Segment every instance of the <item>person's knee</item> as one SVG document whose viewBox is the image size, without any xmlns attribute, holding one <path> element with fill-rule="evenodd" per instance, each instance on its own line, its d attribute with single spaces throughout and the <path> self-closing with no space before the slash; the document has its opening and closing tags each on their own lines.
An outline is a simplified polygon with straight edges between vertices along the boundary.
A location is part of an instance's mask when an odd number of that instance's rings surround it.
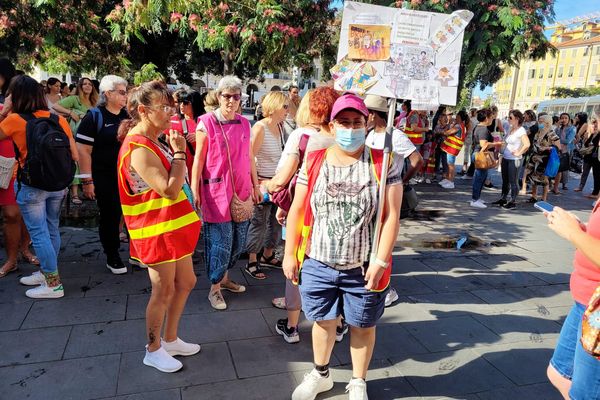
<svg viewBox="0 0 600 400">
<path fill-rule="evenodd" d="M 324 330 L 328 330 L 335 329 L 337 325 L 337 319 L 332 319 L 334 320 L 327 320 L 315 321 L 315 325 Z"/>
<path fill-rule="evenodd" d="M 154 300 L 166 305 L 170 303 L 175 293 L 175 286 L 174 282 L 162 282 L 159 284 L 153 285 L 152 290 L 152 297 Z"/>
<path fill-rule="evenodd" d="M 2 212 L 5 224 L 16 224 L 20 223 L 21 219 L 21 214 L 19 210 L 18 206 L 5 206 L 2 208 Z"/>
<path fill-rule="evenodd" d="M 197 279 L 195 275 L 191 275 L 190 277 L 186 277 L 185 279 L 177 280 L 175 284 L 175 289 L 178 293 L 182 292 L 186 292 L 188 293 L 192 291 L 196 285 Z"/>
<path fill-rule="evenodd" d="M 369 337 L 375 333 L 375 327 L 370 327 L 364 328 L 352 326 L 350 328 L 351 336 L 363 338 L 367 338 Z"/>
</svg>

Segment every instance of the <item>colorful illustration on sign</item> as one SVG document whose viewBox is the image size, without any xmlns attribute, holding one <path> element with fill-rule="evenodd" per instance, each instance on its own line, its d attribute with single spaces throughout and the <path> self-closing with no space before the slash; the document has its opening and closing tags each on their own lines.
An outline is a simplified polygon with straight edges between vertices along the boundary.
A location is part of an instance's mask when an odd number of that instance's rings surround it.
<svg viewBox="0 0 600 400">
<path fill-rule="evenodd" d="M 345 73 L 343 75 L 337 74 L 338 77 L 334 79 L 336 85 L 342 90 L 358 93 L 360 95 L 364 95 L 366 91 L 379 81 L 379 77 L 376 69 L 369 62 L 360 62 L 358 63 L 352 63 L 352 66 L 347 68 Z M 334 75 L 334 70 L 339 70 L 345 67 L 340 67 L 340 63 L 346 64 L 346 59 L 344 59 L 329 71 Z"/>
<path fill-rule="evenodd" d="M 356 63 L 350 60 L 346 56 L 335 65 L 335 66 L 330 69 L 331 76 L 334 81 L 339 79 L 348 73 L 356 64 Z"/>
<path fill-rule="evenodd" d="M 431 36 L 429 44 L 437 53 L 442 53 L 454 40 L 460 36 L 474 15 L 471 11 L 465 10 L 460 10 L 452 13 L 436 30 Z"/>
<path fill-rule="evenodd" d="M 430 79 L 439 82 L 441 87 L 453 87 L 458 86 L 458 67 L 454 65 L 449 65 L 437 66 L 433 70 L 434 73 L 430 77 Z"/>
<path fill-rule="evenodd" d="M 388 60 L 390 57 L 390 49 L 391 27 L 383 25 L 370 25 L 350 24 L 348 35 L 348 58 L 360 60 L 370 60 L 377 61 Z"/>
</svg>

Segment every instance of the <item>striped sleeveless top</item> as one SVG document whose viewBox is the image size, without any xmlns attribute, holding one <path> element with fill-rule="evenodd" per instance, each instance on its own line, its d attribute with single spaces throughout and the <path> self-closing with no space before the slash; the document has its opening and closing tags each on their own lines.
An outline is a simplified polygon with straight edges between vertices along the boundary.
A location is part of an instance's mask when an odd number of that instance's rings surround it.
<svg viewBox="0 0 600 400">
<path fill-rule="evenodd" d="M 284 145 L 282 131 L 272 132 L 265 123 L 257 122 L 262 125 L 264 129 L 264 135 L 262 145 L 257 154 L 255 154 L 257 165 L 257 173 L 260 178 L 272 178 L 275 174 L 278 162 L 281 157 Z"/>
</svg>

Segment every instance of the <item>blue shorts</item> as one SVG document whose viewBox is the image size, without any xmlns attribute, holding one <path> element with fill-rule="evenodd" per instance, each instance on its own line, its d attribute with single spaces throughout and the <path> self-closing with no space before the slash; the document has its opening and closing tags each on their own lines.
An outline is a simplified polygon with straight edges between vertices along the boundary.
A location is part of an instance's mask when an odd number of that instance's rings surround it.
<svg viewBox="0 0 600 400">
<path fill-rule="evenodd" d="M 570 398 L 574 400 L 595 399 L 600 399 L 600 361 L 586 352 L 583 348 L 580 341 L 581 333 L 582 317 L 586 307 L 581 304 L 575 303 L 568 315 L 562 327 L 555 351 L 550 361 L 550 363 L 555 370 L 564 377 L 572 381 L 572 385 L 569 392 Z"/>
<path fill-rule="evenodd" d="M 301 271 L 301 279 L 300 290 L 303 310 L 307 319 L 311 321 L 324 321 L 336 319 L 339 315 L 343 315 L 345 320 L 349 325 L 362 328 L 374 327 L 384 311 L 386 291 L 380 292 L 372 292 L 365 289 L 364 276 L 360 267 L 345 271 L 339 271 L 313 259 L 308 258 L 304 261 Z"/>
<path fill-rule="evenodd" d="M 456 156 L 453 155 L 449 153 L 446 153 L 447 159 L 448 164 L 450 164 L 454 165 L 456 161 Z"/>
</svg>

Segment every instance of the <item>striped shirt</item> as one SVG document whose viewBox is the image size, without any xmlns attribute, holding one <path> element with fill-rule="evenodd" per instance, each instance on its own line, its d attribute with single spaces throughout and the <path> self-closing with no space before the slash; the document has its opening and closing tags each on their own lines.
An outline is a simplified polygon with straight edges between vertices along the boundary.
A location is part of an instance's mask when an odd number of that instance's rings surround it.
<svg viewBox="0 0 600 400">
<path fill-rule="evenodd" d="M 271 132 L 266 124 L 259 122 L 264 129 L 263 141 L 261 147 L 255 156 L 257 165 L 257 173 L 259 177 L 266 178 L 271 178 L 275 175 L 278 163 L 281 157 L 284 146 L 284 143 L 282 133 L 280 129 L 276 133 Z"/>
<path fill-rule="evenodd" d="M 314 218 L 310 248 L 308 252 L 309 256 L 337 270 L 346 270 L 358 267 L 369 260 L 375 219 L 378 203 L 378 185 L 369 160 L 369 148 L 365 145 L 365 150 L 360 159 L 348 166 L 341 167 L 332 165 L 325 160 L 316 180 L 314 190 L 310 200 Z M 402 184 L 398 159 L 397 155 L 388 172 L 387 185 Z M 297 183 L 307 185 L 308 180 L 305 163 L 299 175 Z"/>
</svg>

